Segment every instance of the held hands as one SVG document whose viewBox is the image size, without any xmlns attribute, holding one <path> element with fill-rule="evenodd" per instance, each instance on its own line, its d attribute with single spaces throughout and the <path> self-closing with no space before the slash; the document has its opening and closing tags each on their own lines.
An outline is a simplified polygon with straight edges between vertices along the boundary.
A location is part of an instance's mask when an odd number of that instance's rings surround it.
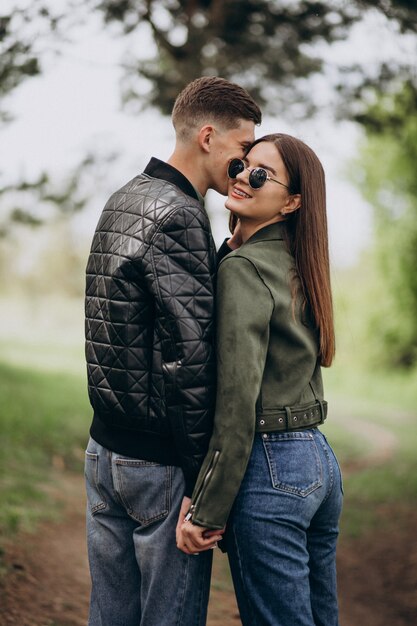
<svg viewBox="0 0 417 626">
<path fill-rule="evenodd" d="M 206 550 L 215 548 L 218 542 L 222 537 L 224 530 L 209 530 L 206 528 L 192 524 L 191 522 L 184 519 L 190 507 L 191 503 L 190 498 L 184 497 L 181 508 L 179 518 L 176 529 L 176 533 L 177 547 L 187 554 L 197 554 Z"/>
</svg>

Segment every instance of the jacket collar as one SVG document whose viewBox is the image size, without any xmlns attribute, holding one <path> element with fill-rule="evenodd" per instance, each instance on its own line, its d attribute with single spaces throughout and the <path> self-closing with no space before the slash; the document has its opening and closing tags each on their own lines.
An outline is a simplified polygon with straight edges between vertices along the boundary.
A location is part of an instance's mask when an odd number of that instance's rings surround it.
<svg viewBox="0 0 417 626">
<path fill-rule="evenodd" d="M 246 241 L 244 245 L 261 242 L 261 241 L 276 240 L 285 240 L 285 233 L 286 227 L 285 222 L 277 222 L 266 226 L 257 231 Z"/>
<path fill-rule="evenodd" d="M 195 189 L 188 179 L 178 170 L 169 164 L 154 157 L 152 157 L 145 169 L 144 173 L 152 177 L 164 180 L 175 185 L 184 192 L 184 193 L 201 202 Z"/>
</svg>

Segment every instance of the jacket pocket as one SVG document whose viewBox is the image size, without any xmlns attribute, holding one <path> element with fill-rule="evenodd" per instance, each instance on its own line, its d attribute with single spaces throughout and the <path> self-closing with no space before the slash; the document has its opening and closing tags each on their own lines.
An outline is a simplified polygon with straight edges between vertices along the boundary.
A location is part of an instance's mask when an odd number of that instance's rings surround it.
<svg viewBox="0 0 417 626">
<path fill-rule="evenodd" d="M 322 467 L 316 443 L 311 433 L 303 432 L 272 433 L 262 438 L 267 459 L 273 488 L 284 492 L 302 497 L 306 497 L 322 485 Z"/>
<path fill-rule="evenodd" d="M 179 368 L 181 368 L 182 364 L 181 360 L 177 360 L 169 362 L 162 361 L 162 367 L 163 377 L 165 389 L 165 398 L 168 405 L 170 406 L 178 404 L 180 402 L 180 398 L 178 397 L 178 393 L 177 376 Z"/>
</svg>

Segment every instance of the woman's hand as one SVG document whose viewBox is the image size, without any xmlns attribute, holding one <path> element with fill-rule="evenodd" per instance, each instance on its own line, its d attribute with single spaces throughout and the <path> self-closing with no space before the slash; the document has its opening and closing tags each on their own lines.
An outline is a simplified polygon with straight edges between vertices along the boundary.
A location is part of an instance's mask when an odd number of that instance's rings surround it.
<svg viewBox="0 0 417 626">
<path fill-rule="evenodd" d="M 187 554 L 197 554 L 206 550 L 215 548 L 218 542 L 222 537 L 224 530 L 210 530 L 204 527 L 192 524 L 190 521 L 183 521 L 182 524 L 177 526 L 177 547 Z"/>
</svg>

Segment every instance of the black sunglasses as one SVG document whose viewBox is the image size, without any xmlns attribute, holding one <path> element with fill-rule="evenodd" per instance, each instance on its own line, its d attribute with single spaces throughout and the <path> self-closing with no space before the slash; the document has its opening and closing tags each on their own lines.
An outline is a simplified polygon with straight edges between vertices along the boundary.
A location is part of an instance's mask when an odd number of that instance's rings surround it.
<svg viewBox="0 0 417 626">
<path fill-rule="evenodd" d="M 235 157 L 229 163 L 227 172 L 229 179 L 234 179 L 245 170 L 250 171 L 248 180 L 250 187 L 255 190 L 260 189 L 266 182 L 270 180 L 279 184 L 289 189 L 289 187 L 283 183 L 269 176 L 267 170 L 261 167 L 251 168 L 247 167 L 244 161 Z"/>
</svg>

